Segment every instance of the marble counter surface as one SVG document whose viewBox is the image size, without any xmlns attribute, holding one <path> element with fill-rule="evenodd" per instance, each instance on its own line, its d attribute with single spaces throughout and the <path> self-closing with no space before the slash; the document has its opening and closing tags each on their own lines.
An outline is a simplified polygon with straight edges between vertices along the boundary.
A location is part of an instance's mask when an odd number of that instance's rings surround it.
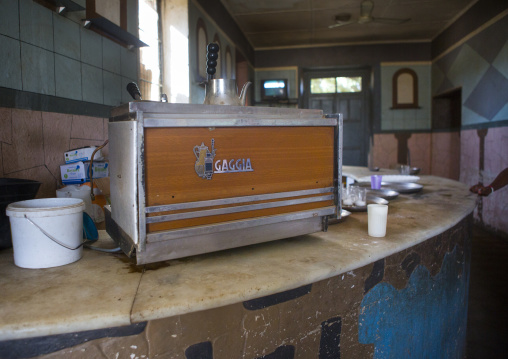
<svg viewBox="0 0 508 359">
<path fill-rule="evenodd" d="M 0 251 L 0 285 L 2 292 L 0 299 L 0 340 L 16 339 L 118 326 L 218 307 L 268 295 L 295 288 L 350 271 L 415 245 L 450 228 L 474 210 L 476 196 L 469 193 L 467 186 L 458 182 L 431 176 L 419 176 L 424 189 L 419 193 L 402 195 L 390 202 L 386 238 L 374 238 L 367 235 L 367 212 L 354 212 L 341 223 L 330 225 L 329 231 L 192 257 L 135 267 L 124 254 L 111 254 L 85 249 L 82 260 L 62 267 L 35 270 L 18 268 L 14 265 L 12 250 Z M 344 172 L 359 177 L 370 174 L 367 169 L 344 166 Z M 103 232 L 99 245 L 109 245 L 110 241 Z"/>
<path fill-rule="evenodd" d="M 374 175 L 398 175 L 399 171 L 392 169 L 386 169 L 382 168 L 377 171 L 371 171 L 366 167 L 347 166 L 343 166 L 342 171 L 342 175 L 350 177 L 355 180 L 357 180 L 360 178 L 369 176 Z"/>
</svg>

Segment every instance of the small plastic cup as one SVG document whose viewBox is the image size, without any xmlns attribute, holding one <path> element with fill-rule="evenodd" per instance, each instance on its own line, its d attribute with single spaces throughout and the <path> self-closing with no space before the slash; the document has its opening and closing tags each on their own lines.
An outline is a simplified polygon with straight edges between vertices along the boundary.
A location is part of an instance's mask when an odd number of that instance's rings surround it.
<svg viewBox="0 0 508 359">
<path fill-rule="evenodd" d="M 371 175 L 371 188 L 374 189 L 381 189 L 382 175 Z"/>
<path fill-rule="evenodd" d="M 387 205 L 377 204 L 367 204 L 368 218 L 368 235 L 374 237 L 384 237 L 386 234 L 387 221 L 388 207 Z"/>
</svg>

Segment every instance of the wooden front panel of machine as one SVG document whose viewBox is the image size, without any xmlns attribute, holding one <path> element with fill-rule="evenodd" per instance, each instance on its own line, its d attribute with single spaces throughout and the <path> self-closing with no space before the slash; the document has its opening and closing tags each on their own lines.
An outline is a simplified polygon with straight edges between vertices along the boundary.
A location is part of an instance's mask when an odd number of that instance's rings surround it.
<svg viewBox="0 0 508 359">
<path fill-rule="evenodd" d="M 247 196 L 333 187 L 334 179 L 334 127 L 244 127 L 212 128 L 145 128 L 145 179 L 146 207 Z M 325 207 L 334 205 L 333 200 L 324 201 L 195 218 L 147 224 L 147 233 L 151 232 L 196 226 Z M 178 211 L 149 214 L 148 216 L 196 211 L 187 209 Z"/>
</svg>

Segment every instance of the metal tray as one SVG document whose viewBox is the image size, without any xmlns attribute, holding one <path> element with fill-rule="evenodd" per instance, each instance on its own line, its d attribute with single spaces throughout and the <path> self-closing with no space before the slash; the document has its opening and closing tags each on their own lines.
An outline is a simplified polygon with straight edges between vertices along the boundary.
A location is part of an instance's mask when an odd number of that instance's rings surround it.
<svg viewBox="0 0 508 359">
<path fill-rule="evenodd" d="M 380 189 L 393 190 L 400 193 L 405 194 L 415 193 L 420 191 L 423 189 L 423 185 L 416 183 L 394 183 L 382 182 L 382 188 Z"/>
<path fill-rule="evenodd" d="M 348 211 L 344 209 L 342 209 L 341 212 L 341 219 L 344 219 L 350 215 L 351 215 L 351 212 Z"/>
<path fill-rule="evenodd" d="M 372 184 L 365 182 L 361 182 L 357 184 L 362 187 L 367 187 L 367 191 L 381 191 L 385 190 L 398 192 L 398 194 L 406 194 L 419 192 L 423 189 L 423 185 L 416 183 L 406 182 L 408 183 L 382 182 L 380 190 L 374 190 L 370 188 Z M 378 193 L 377 196 L 382 197 Z M 389 197 L 385 199 L 390 199 Z"/>
<path fill-rule="evenodd" d="M 342 209 L 341 212 L 341 217 L 342 218 L 338 219 L 333 218 L 328 220 L 329 225 L 330 224 L 334 224 L 343 222 L 347 217 L 351 215 L 351 212 L 348 211 L 344 209 Z"/>
<path fill-rule="evenodd" d="M 390 203 L 387 200 L 380 197 L 374 196 L 368 192 L 367 197 L 367 204 L 384 204 L 386 205 Z M 344 206 L 343 204 L 342 208 L 348 211 L 355 212 L 366 212 L 367 210 L 367 206 Z"/>
<path fill-rule="evenodd" d="M 392 200 L 398 197 L 399 193 L 399 192 L 386 188 L 382 188 L 378 190 L 372 189 L 368 189 L 367 192 L 370 193 L 375 196 L 388 200 Z"/>
</svg>

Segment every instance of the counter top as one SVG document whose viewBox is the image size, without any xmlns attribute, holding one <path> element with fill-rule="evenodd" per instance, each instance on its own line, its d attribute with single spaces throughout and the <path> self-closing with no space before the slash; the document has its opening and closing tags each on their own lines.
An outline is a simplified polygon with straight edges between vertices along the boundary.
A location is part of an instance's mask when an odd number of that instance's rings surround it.
<svg viewBox="0 0 508 359">
<path fill-rule="evenodd" d="M 136 267 L 124 254 L 111 254 L 85 249 L 81 260 L 75 263 L 60 267 L 38 270 L 17 268 L 14 264 L 12 250 L 0 251 L 0 285 L 2 292 L 0 299 L 0 340 L 5 340 L 74 332 L 118 326 L 218 307 L 289 290 L 353 270 L 422 242 L 452 227 L 474 210 L 476 196 L 470 193 L 467 186 L 459 182 L 432 176 L 420 176 L 423 191 L 413 194 L 402 194 L 390 202 L 386 238 L 370 238 L 367 233 L 367 212 L 354 212 L 340 223 L 330 225 L 328 231 L 192 257 Z M 344 166 L 343 173 L 356 178 L 373 173 L 364 168 Z M 111 241 L 103 231 L 97 245 L 112 246 Z M 393 171 L 381 171 L 377 174 L 393 174 Z"/>
</svg>

